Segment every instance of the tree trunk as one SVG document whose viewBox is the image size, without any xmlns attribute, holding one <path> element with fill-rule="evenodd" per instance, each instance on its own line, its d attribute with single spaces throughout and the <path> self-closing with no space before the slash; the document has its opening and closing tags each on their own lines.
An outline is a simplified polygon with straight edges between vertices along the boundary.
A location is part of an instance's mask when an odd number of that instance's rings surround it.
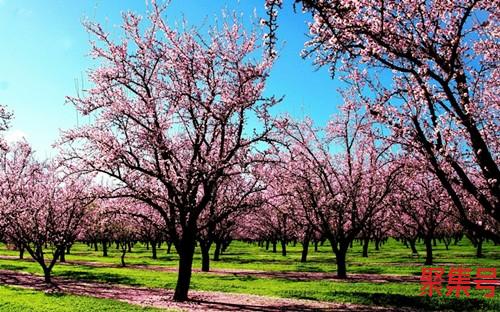
<svg viewBox="0 0 500 312">
<path fill-rule="evenodd" d="M 94 251 L 96 251 L 97 253 L 98 249 L 98 245 L 97 241 L 94 241 Z"/>
<path fill-rule="evenodd" d="M 126 246 L 125 245 L 122 247 L 121 262 L 122 267 L 125 267 L 126 263 L 125 265 L 125 257 L 127 250 Z"/>
<path fill-rule="evenodd" d="M 477 243 L 476 250 L 476 257 L 479 258 L 483 257 L 482 251 L 483 239 L 479 239 Z"/>
<path fill-rule="evenodd" d="M 19 246 L 19 259 L 24 259 L 24 253 L 25 249 L 22 245 L 20 248 Z"/>
<path fill-rule="evenodd" d="M 409 242 L 412 253 L 413 254 L 418 254 L 418 252 L 416 248 L 416 240 L 414 239 L 409 240 L 407 241 Z"/>
<path fill-rule="evenodd" d="M 202 256 L 202 272 L 209 272 L 210 266 L 210 258 L 209 254 L 210 246 L 212 244 L 206 243 L 201 243 L 200 241 L 200 245 Z"/>
<path fill-rule="evenodd" d="M 281 240 L 282 254 L 282 256 L 286 256 L 287 253 L 286 248 L 286 240 L 282 239 L 284 240 Z"/>
<path fill-rule="evenodd" d="M 307 261 L 308 250 L 309 246 L 309 237 L 306 236 L 304 240 L 302 245 L 302 249 L 301 262 L 304 263 Z"/>
<path fill-rule="evenodd" d="M 68 245 L 66 248 L 66 254 L 69 255 L 70 255 L 71 245 Z"/>
<path fill-rule="evenodd" d="M 430 238 L 425 238 L 424 243 L 425 241 L 426 251 L 426 256 L 425 265 L 432 265 L 433 263 L 433 259 L 432 250 L 433 252 L 432 239 Z"/>
<path fill-rule="evenodd" d="M 380 247 L 380 239 L 375 239 L 375 250 L 378 251 L 379 251 Z"/>
<path fill-rule="evenodd" d="M 132 246 L 131 242 L 127 242 L 128 252 L 132 252 Z"/>
<path fill-rule="evenodd" d="M 362 257 L 368 257 L 369 238 L 364 238 L 363 240 L 363 244 Z"/>
<path fill-rule="evenodd" d="M 216 241 L 215 244 L 215 248 L 213 260 L 215 261 L 219 261 L 220 259 L 221 243 L 218 241 Z"/>
<path fill-rule="evenodd" d="M 316 239 L 314 242 L 314 251 L 317 252 L 318 252 L 318 242 Z"/>
<path fill-rule="evenodd" d="M 171 250 L 172 242 L 168 241 L 170 242 L 167 242 L 167 254 L 170 254 L 171 252 Z"/>
<path fill-rule="evenodd" d="M 266 244 L 265 247 L 266 251 L 269 250 L 270 243 L 269 240 L 266 240 Z"/>
<path fill-rule="evenodd" d="M 64 248 L 63 251 L 61 253 L 59 258 L 60 262 L 64 262 L 62 263 L 66 262 Z"/>
<path fill-rule="evenodd" d="M 272 251 L 274 253 L 278 252 L 277 251 L 277 247 L 276 249 L 277 245 L 277 242 L 275 241 L 272 242 L 272 248 L 273 246 Z"/>
<path fill-rule="evenodd" d="M 103 257 L 107 257 L 108 255 L 108 248 L 106 240 L 102 240 L 102 241 Z"/>
<path fill-rule="evenodd" d="M 177 248 L 179 252 L 179 264 L 178 277 L 175 291 L 173 299 L 176 301 L 186 301 L 188 298 L 188 293 L 190 284 L 192 269 L 192 265 L 195 246 L 195 240 L 188 238 L 182 240 Z"/>
<path fill-rule="evenodd" d="M 154 240 L 151 244 L 152 250 L 152 259 L 155 259 L 156 261 L 157 257 L 157 245 L 155 241 Z"/>
<path fill-rule="evenodd" d="M 346 265 L 346 254 L 347 250 L 345 250 L 341 247 L 336 254 L 337 270 L 337 274 L 338 278 L 342 278 L 343 279 L 347 278 Z"/>
<path fill-rule="evenodd" d="M 45 283 L 50 284 L 52 284 L 51 277 L 51 270 L 49 268 L 45 267 L 43 267 L 44 275 L 44 279 Z"/>
</svg>

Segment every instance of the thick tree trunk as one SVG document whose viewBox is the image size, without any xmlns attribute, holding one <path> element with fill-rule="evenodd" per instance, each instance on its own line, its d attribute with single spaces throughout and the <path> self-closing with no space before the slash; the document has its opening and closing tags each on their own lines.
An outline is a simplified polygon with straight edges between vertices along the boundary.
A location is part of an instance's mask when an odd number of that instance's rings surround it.
<svg viewBox="0 0 500 312">
<path fill-rule="evenodd" d="M 282 256 L 286 256 L 287 252 L 286 247 L 286 240 L 281 240 L 282 254 Z"/>
<path fill-rule="evenodd" d="M 424 240 L 426 248 L 426 256 L 425 265 L 432 265 L 433 263 L 433 256 L 432 251 L 433 253 L 432 239 L 430 238 L 425 238 Z"/>
<path fill-rule="evenodd" d="M 154 240 L 151 244 L 152 250 L 152 259 L 155 259 L 156 261 L 157 257 L 157 245 L 155 241 Z"/>
<path fill-rule="evenodd" d="M 275 241 L 272 242 L 272 248 L 273 246 L 272 251 L 274 253 L 278 252 L 277 251 L 277 242 Z"/>
<path fill-rule="evenodd" d="M 179 255 L 179 264 L 178 277 L 175 291 L 173 299 L 176 301 L 186 301 L 188 298 L 188 293 L 190 285 L 193 258 L 195 246 L 195 240 L 188 238 L 183 240 L 179 243 L 183 247 L 178 247 Z"/>
<path fill-rule="evenodd" d="M 200 243 L 200 245 L 202 256 L 202 269 L 200 269 L 204 272 L 209 272 L 210 268 L 210 257 L 209 252 L 210 248 L 210 244 L 206 243 Z"/>
<path fill-rule="evenodd" d="M 59 258 L 60 262 L 64 262 L 62 263 L 66 262 L 64 249 L 61 253 Z"/>
<path fill-rule="evenodd" d="M 307 261 L 308 252 L 309 244 L 310 243 L 308 238 L 306 239 L 305 239 L 302 245 L 302 251 L 301 258 L 301 262 L 304 263 Z"/>
<path fill-rule="evenodd" d="M 266 243 L 265 247 L 266 251 L 269 250 L 270 242 L 271 241 L 267 240 Z"/>
<path fill-rule="evenodd" d="M 168 241 L 170 242 L 167 242 L 167 254 L 170 254 L 171 252 L 172 242 Z"/>
<path fill-rule="evenodd" d="M 375 239 L 375 250 L 378 251 L 379 251 L 380 247 L 380 239 Z"/>
<path fill-rule="evenodd" d="M 341 279 L 347 278 L 346 263 L 346 254 L 347 250 L 343 250 L 341 247 L 336 254 L 337 270 L 337 274 L 338 278 L 343 278 Z"/>
<path fill-rule="evenodd" d="M 146 241 L 146 250 L 149 250 L 149 241 Z"/>
<path fill-rule="evenodd" d="M 364 238 L 363 240 L 363 244 L 362 257 L 368 257 L 369 238 Z"/>
<path fill-rule="evenodd" d="M 222 242 L 216 241 L 215 244 L 215 248 L 213 260 L 215 261 L 219 261 L 220 259 L 221 243 Z"/>
<path fill-rule="evenodd" d="M 132 243 L 130 242 L 127 243 L 128 251 L 128 252 L 132 252 Z"/>
<path fill-rule="evenodd" d="M 24 253 L 25 249 L 22 245 L 20 248 L 19 246 L 19 259 L 24 259 Z"/>
<path fill-rule="evenodd" d="M 102 240 L 102 241 L 103 257 L 107 257 L 108 255 L 108 249 L 107 242 L 106 240 Z"/>
<path fill-rule="evenodd" d="M 314 242 L 314 251 L 317 252 L 318 252 L 318 242 L 316 239 Z"/>
<path fill-rule="evenodd" d="M 51 277 L 51 270 L 49 268 L 45 267 L 43 267 L 44 275 L 44 279 L 45 283 L 50 284 L 52 284 Z"/>
<path fill-rule="evenodd" d="M 409 240 L 407 241 L 409 242 L 412 253 L 413 254 L 418 254 L 418 252 L 416 248 L 416 240 L 414 239 Z"/>
<path fill-rule="evenodd" d="M 94 241 L 93 245 L 94 243 L 94 251 L 96 251 L 97 253 L 98 249 L 98 245 L 97 241 Z"/>
<path fill-rule="evenodd" d="M 70 245 L 66 247 L 66 254 L 69 255 L 70 255 L 70 251 L 72 246 Z"/>
</svg>

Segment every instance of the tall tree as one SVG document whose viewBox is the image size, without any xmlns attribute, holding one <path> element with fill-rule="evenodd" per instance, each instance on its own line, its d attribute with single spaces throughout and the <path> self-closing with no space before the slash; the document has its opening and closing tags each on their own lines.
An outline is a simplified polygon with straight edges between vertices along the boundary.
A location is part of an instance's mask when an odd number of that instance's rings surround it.
<svg viewBox="0 0 500 312">
<path fill-rule="evenodd" d="M 304 56 L 313 56 L 317 66 L 329 66 L 335 74 L 358 86 L 373 116 L 388 125 L 395 139 L 411 150 L 422 154 L 451 199 L 464 227 L 498 242 L 500 238 L 500 170 L 498 166 L 499 150 L 499 97 L 498 82 L 500 73 L 498 60 L 500 56 L 498 2 L 482 0 L 462 0 L 454 1 L 440 0 L 418 1 L 372 0 L 343 1 L 337 0 L 296 0 L 314 17 L 310 27 L 311 40 L 306 43 Z M 487 228 L 470 217 L 467 203 L 469 195 L 495 223 L 493 227 Z M 267 0 L 268 9 L 274 10 L 281 4 L 281 0 Z M 464 198 L 461 194 L 463 189 L 467 194 Z"/>
<path fill-rule="evenodd" d="M 178 30 L 170 27 L 162 17 L 165 7 L 153 5 L 146 28 L 140 22 L 142 18 L 133 13 L 124 13 L 123 22 L 124 38 L 116 42 L 97 24 L 87 24 L 87 30 L 98 38 L 91 51 L 101 64 L 89 75 L 93 86 L 81 97 L 69 99 L 82 114 L 95 116 L 91 124 L 66 132 L 63 142 L 66 158 L 75 163 L 74 168 L 80 171 L 98 172 L 112 178 L 115 188 L 112 196 L 130 197 L 148 204 L 159 212 L 167 225 L 168 235 L 180 256 L 178 278 L 174 296 L 175 300 L 182 301 L 188 298 L 195 242 L 198 235 L 198 220 L 216 198 L 218 187 L 225 178 L 239 174 L 255 160 L 252 155 L 267 138 L 272 126 L 268 119 L 268 109 L 278 101 L 272 99 L 261 96 L 273 59 L 255 60 L 260 46 L 255 34 L 246 32 L 237 22 L 226 23 L 220 28 L 211 28 L 208 36 L 203 36 L 195 29 Z M 250 118 L 256 122 L 253 130 L 247 127 Z"/>
</svg>

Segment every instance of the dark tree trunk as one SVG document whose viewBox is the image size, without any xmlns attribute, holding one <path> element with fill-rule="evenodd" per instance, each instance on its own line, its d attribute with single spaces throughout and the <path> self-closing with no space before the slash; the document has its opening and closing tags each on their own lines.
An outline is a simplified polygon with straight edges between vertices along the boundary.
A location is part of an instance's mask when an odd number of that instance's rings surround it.
<svg viewBox="0 0 500 312">
<path fill-rule="evenodd" d="M 94 241 L 94 251 L 96 251 L 97 253 L 98 249 L 98 245 L 97 241 Z"/>
<path fill-rule="evenodd" d="M 281 240 L 282 254 L 282 256 L 286 256 L 287 252 L 286 247 L 286 240 Z"/>
<path fill-rule="evenodd" d="M 483 257 L 482 248 L 483 243 L 483 239 L 479 239 L 477 242 L 476 251 L 476 256 L 477 258 L 481 258 Z"/>
<path fill-rule="evenodd" d="M 127 247 L 125 243 L 124 244 L 122 247 L 121 262 L 122 267 L 125 267 L 126 266 L 125 259 L 124 261 L 127 250 Z"/>
<path fill-rule="evenodd" d="M 269 250 L 270 242 L 271 241 L 267 240 L 266 243 L 265 247 L 266 251 Z"/>
<path fill-rule="evenodd" d="M 168 241 L 170 242 L 167 242 L 167 254 L 170 254 L 171 252 L 172 242 Z"/>
<path fill-rule="evenodd" d="M 215 248 L 213 260 L 215 261 L 219 261 L 220 259 L 221 243 L 222 242 L 216 241 L 215 244 Z"/>
<path fill-rule="evenodd" d="M 433 256 L 432 251 L 433 253 L 432 239 L 430 238 L 425 238 L 424 240 L 426 248 L 426 256 L 425 265 L 432 265 L 433 263 Z"/>
<path fill-rule="evenodd" d="M 152 259 L 155 259 L 156 261 L 157 257 L 157 245 L 155 241 L 154 240 L 151 244 L 152 250 Z"/>
<path fill-rule="evenodd" d="M 130 242 L 127 243 L 128 251 L 128 252 L 132 252 L 132 243 Z"/>
<path fill-rule="evenodd" d="M 61 253 L 59 258 L 60 262 L 64 262 L 62 263 L 66 262 L 64 248 L 63 251 Z"/>
<path fill-rule="evenodd" d="M 433 246 L 436 247 L 437 245 L 437 243 L 436 238 L 433 238 Z"/>
<path fill-rule="evenodd" d="M 108 249 L 107 242 L 106 240 L 102 240 L 102 241 L 103 257 L 107 257 L 108 255 Z"/>
<path fill-rule="evenodd" d="M 66 254 L 69 255 L 70 255 L 70 251 L 72 246 L 70 245 L 66 247 Z"/>
<path fill-rule="evenodd" d="M 314 242 L 314 251 L 317 252 L 318 252 L 318 242 L 316 239 Z"/>
<path fill-rule="evenodd" d="M 342 278 L 343 279 L 347 278 L 346 263 L 346 254 L 347 250 L 345 250 L 342 248 L 340 248 L 336 254 L 337 270 L 337 274 L 338 278 Z"/>
<path fill-rule="evenodd" d="M 380 247 L 380 239 L 375 239 L 375 250 L 378 251 L 379 251 Z"/>
<path fill-rule="evenodd" d="M 416 248 L 416 241 L 415 239 L 411 239 L 407 241 L 409 242 L 412 253 L 413 254 L 418 254 L 418 252 Z"/>
<path fill-rule="evenodd" d="M 202 272 L 209 272 L 210 268 L 210 257 L 209 252 L 211 243 L 201 243 L 200 241 L 200 245 L 202 256 Z"/>
<path fill-rule="evenodd" d="M 25 249 L 24 246 L 20 246 L 19 249 L 19 259 L 24 259 L 24 253 Z"/>
<path fill-rule="evenodd" d="M 176 301 L 186 301 L 188 298 L 188 293 L 190 285 L 193 258 L 195 246 L 195 242 L 194 238 L 187 237 L 183 239 L 180 243 L 179 247 L 176 246 L 179 253 L 179 264 L 178 277 L 175 291 L 173 299 Z"/>
<path fill-rule="evenodd" d="M 301 258 L 301 262 L 304 263 L 307 261 L 308 250 L 309 246 L 309 238 L 306 234 L 306 236 L 302 244 L 302 251 Z"/>
<path fill-rule="evenodd" d="M 277 242 L 275 241 L 272 242 L 272 248 L 273 246 L 272 251 L 274 253 L 278 252 L 277 251 L 277 247 L 276 249 L 277 245 Z"/>
<path fill-rule="evenodd" d="M 44 279 L 45 283 L 50 284 L 52 284 L 51 277 L 51 269 L 50 269 L 47 267 L 43 267 L 44 275 Z"/>
<path fill-rule="evenodd" d="M 149 241 L 146 241 L 146 250 L 149 250 Z"/>
<path fill-rule="evenodd" d="M 369 238 L 364 238 L 363 240 L 363 244 L 362 257 L 368 257 Z"/>
</svg>

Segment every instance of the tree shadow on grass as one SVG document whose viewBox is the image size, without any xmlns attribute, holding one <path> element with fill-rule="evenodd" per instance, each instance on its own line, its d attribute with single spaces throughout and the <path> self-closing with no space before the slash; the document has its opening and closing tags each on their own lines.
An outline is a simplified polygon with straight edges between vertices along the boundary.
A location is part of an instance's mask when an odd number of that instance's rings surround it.
<svg viewBox="0 0 500 312">
<path fill-rule="evenodd" d="M 21 271 L 27 269 L 27 266 L 17 265 L 4 264 L 0 264 L 0 269 L 5 270 Z"/>
<path fill-rule="evenodd" d="M 382 268 L 368 267 L 362 267 L 356 269 L 356 273 L 369 274 L 381 274 L 385 273 L 385 270 L 381 269 Z"/>
<path fill-rule="evenodd" d="M 63 272 L 58 273 L 57 276 L 74 280 L 78 281 L 93 282 L 103 282 L 117 284 L 121 284 L 134 286 L 138 286 L 141 284 L 136 283 L 135 280 L 125 276 L 111 273 L 95 273 L 90 270 L 86 269 L 86 271 L 78 270 Z"/>
</svg>

